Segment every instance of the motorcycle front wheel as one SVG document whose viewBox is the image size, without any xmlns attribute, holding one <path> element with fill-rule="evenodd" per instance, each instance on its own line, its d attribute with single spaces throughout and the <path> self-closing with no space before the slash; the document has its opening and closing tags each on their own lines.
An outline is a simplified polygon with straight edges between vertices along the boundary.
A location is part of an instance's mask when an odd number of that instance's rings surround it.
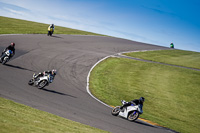
<svg viewBox="0 0 200 133">
<path fill-rule="evenodd" d="M 46 80 L 42 80 L 38 85 L 38 89 L 43 89 L 48 83 L 48 81 Z"/>
<path fill-rule="evenodd" d="M 139 112 L 138 111 L 134 111 L 130 113 L 127 118 L 129 121 L 133 121 L 137 120 L 139 116 Z"/>
<path fill-rule="evenodd" d="M 118 106 L 114 108 L 111 112 L 112 115 L 117 116 L 119 114 L 120 110 L 120 106 Z"/>
<path fill-rule="evenodd" d="M 7 58 L 5 59 L 4 57 L 2 64 L 5 65 L 5 63 L 9 60 Z"/>
</svg>

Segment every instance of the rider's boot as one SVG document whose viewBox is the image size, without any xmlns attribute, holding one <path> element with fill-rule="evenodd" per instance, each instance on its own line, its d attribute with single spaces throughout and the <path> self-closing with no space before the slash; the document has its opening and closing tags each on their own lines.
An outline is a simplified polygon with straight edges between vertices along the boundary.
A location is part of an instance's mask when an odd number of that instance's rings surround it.
<svg viewBox="0 0 200 133">
<path fill-rule="evenodd" d="M 121 113 L 122 112 L 124 112 L 124 109 L 122 105 L 120 108 Z"/>
</svg>

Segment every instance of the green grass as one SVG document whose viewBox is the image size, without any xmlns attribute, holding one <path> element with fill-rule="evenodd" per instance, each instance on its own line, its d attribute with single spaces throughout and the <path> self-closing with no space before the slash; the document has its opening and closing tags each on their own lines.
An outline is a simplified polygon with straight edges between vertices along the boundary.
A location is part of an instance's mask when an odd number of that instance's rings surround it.
<svg viewBox="0 0 200 133">
<path fill-rule="evenodd" d="M 143 110 L 145 111 L 141 117 L 167 127 L 183 133 L 198 133 L 200 130 L 200 102 L 199 98 L 200 94 L 200 72 L 192 70 L 181 68 L 152 63 L 147 63 L 145 62 L 121 58 L 110 58 L 105 60 L 99 64 L 95 67 L 91 74 L 90 81 L 90 89 L 93 95 L 97 97 L 101 100 L 110 105 L 116 106 L 121 104 L 120 100 L 124 99 L 124 100 L 128 101 L 139 98 L 143 95 L 146 99 Z"/>
<path fill-rule="evenodd" d="M 14 102 L 0 97 L 0 127 L 1 133 L 52 133 L 102 133 L 107 132 L 93 127 L 92 127 L 76 122 L 67 119 L 42 111 L 20 104 Z"/>
<path fill-rule="evenodd" d="M 160 50 L 156 51 L 152 51 L 138 52 L 126 53 L 125 55 L 138 58 L 154 61 L 159 62 L 170 64 L 182 66 L 194 68 L 200 69 L 200 53 L 198 52 L 187 51 L 181 50 Z"/>
<path fill-rule="evenodd" d="M 47 34 L 47 29 L 50 24 L 46 24 L 35 22 L 28 21 L 24 20 L 17 19 L 4 17 L 0 16 L 0 34 Z M 54 34 L 65 34 L 88 35 L 101 35 L 99 34 L 78 30 L 68 28 L 55 25 L 55 30 Z M 103 36 L 102 34 L 101 36 Z"/>
</svg>

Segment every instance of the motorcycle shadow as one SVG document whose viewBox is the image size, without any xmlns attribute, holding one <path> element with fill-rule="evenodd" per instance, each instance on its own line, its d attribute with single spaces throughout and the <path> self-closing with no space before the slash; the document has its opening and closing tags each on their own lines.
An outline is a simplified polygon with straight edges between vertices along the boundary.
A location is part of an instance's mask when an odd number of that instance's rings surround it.
<svg viewBox="0 0 200 133">
<path fill-rule="evenodd" d="M 63 39 L 64 38 L 57 36 L 53 35 L 50 37 L 59 38 Z"/>
<path fill-rule="evenodd" d="M 19 69 L 23 70 L 32 71 L 30 72 L 35 72 L 35 71 L 28 69 L 22 67 L 9 64 L 5 64 L 5 66 L 6 66 Z"/>
<path fill-rule="evenodd" d="M 48 90 L 50 89 L 42 88 L 44 89 L 40 89 L 47 92 L 55 93 L 56 94 L 63 95 L 75 98 L 77 98 L 77 97 L 67 94 L 53 90 Z"/>
</svg>

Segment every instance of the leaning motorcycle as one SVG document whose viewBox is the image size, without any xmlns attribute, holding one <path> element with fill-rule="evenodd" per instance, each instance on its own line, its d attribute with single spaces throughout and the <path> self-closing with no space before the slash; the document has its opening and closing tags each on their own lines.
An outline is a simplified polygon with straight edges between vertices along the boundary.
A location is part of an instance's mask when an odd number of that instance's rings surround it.
<svg viewBox="0 0 200 133">
<path fill-rule="evenodd" d="M 0 61 L 3 65 L 10 60 L 10 56 L 13 52 L 10 50 L 6 50 L 2 55 L 0 58 Z"/>
<path fill-rule="evenodd" d="M 46 35 L 50 36 L 48 35 L 52 36 L 53 32 L 53 28 L 48 28 L 48 34 Z"/>
<path fill-rule="evenodd" d="M 113 109 L 111 112 L 112 115 L 116 116 L 120 115 L 119 116 L 126 118 L 130 121 L 134 121 L 138 119 L 139 115 L 143 113 L 142 108 L 140 104 L 139 105 L 135 105 L 131 104 L 130 106 L 126 107 L 125 107 L 122 109 L 119 108 L 122 106 L 117 106 L 114 108 Z M 121 100 L 121 101 L 123 105 L 127 102 L 125 100 Z"/>
<path fill-rule="evenodd" d="M 44 87 L 49 85 L 49 84 L 53 82 L 53 78 L 50 74 L 46 75 L 42 76 L 44 77 L 39 77 L 35 79 L 35 74 L 34 72 L 33 77 L 31 80 L 29 80 L 28 84 L 30 85 L 34 85 L 35 86 L 39 89 L 43 89 Z"/>
</svg>

